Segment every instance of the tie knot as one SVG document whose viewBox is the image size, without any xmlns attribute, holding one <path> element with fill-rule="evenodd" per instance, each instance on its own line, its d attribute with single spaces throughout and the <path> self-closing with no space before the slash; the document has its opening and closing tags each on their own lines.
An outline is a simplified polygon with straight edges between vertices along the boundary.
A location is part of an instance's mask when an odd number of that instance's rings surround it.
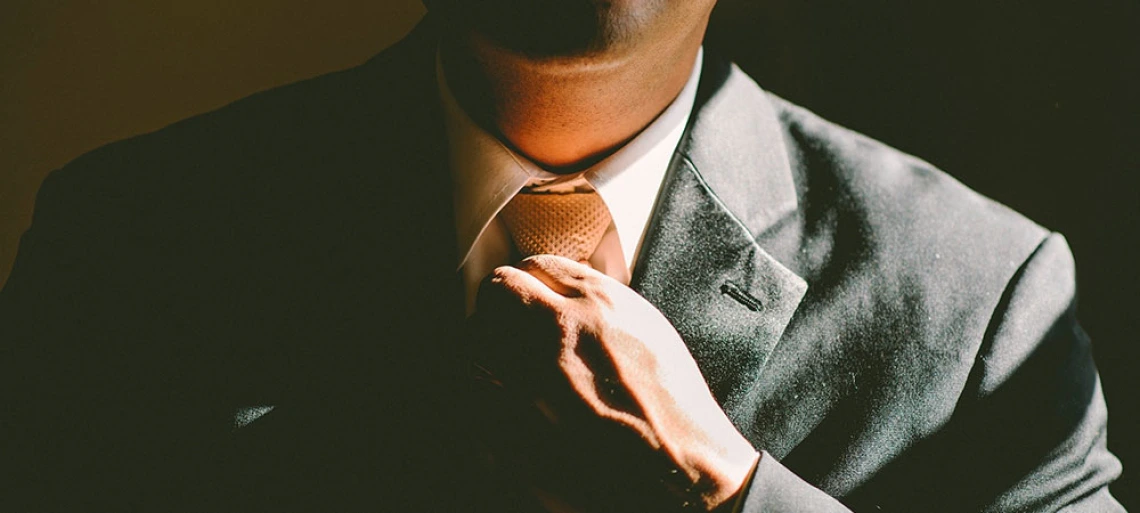
<svg viewBox="0 0 1140 513">
<path fill-rule="evenodd" d="M 538 254 L 552 254 L 584 262 L 592 255 L 606 231 L 611 221 L 607 207 L 599 195 L 593 191 L 565 193 L 530 193 L 524 190 L 515 196 L 502 210 L 501 216 L 519 252 L 525 257 Z"/>
</svg>

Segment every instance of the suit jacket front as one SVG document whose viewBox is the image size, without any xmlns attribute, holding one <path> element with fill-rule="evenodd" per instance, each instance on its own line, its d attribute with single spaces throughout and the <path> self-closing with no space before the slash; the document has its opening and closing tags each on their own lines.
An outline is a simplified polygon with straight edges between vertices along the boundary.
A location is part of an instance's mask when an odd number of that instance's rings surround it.
<svg viewBox="0 0 1140 513">
<path fill-rule="evenodd" d="M 523 498 L 476 470 L 467 451 L 472 412 L 464 402 L 461 286 L 457 276 L 446 148 L 434 85 L 435 30 L 427 21 L 407 39 L 362 66 L 254 95 L 213 112 L 86 154 L 47 178 L 0 304 L 0 352 L 3 380 L 4 511 L 275 511 L 286 510 L 475 511 L 529 507 Z M 758 88 L 746 75 L 711 52 L 703 70 L 697 106 L 661 191 L 631 285 L 665 314 L 685 339 L 719 402 L 743 434 L 765 454 L 747 496 L 746 511 L 818 511 L 846 507 L 859 511 L 1056 511 L 1119 510 L 1106 488 L 1120 467 L 1105 447 L 1105 409 L 1087 338 L 1076 322 L 1073 264 L 1064 239 L 971 191 L 926 163 L 829 123 Z"/>
</svg>

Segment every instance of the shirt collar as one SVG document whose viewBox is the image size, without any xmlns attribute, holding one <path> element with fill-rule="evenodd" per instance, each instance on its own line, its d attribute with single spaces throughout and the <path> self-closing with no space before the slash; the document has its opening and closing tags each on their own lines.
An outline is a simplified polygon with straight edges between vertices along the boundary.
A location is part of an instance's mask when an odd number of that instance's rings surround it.
<svg viewBox="0 0 1140 513">
<path fill-rule="evenodd" d="M 477 125 L 458 104 L 447 86 L 441 62 L 437 55 L 437 79 L 449 143 L 456 224 L 458 267 L 462 268 L 477 240 L 502 208 L 523 187 L 562 177 L 546 171 L 528 159 L 511 150 L 498 139 Z M 679 95 L 654 121 L 618 151 L 578 175 L 599 193 L 610 211 L 627 266 L 632 267 L 661 184 L 690 116 L 695 101 L 703 56 L 703 48 L 698 53 L 689 79 Z"/>
</svg>

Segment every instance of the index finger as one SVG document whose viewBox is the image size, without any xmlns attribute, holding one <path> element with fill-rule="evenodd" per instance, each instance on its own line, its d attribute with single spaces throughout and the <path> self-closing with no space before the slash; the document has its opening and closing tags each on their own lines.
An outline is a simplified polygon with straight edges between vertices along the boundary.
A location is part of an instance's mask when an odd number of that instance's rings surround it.
<svg viewBox="0 0 1140 513">
<path fill-rule="evenodd" d="M 498 287 L 519 300 L 525 305 L 537 304 L 553 310 L 558 308 L 565 298 L 537 277 L 523 270 L 510 266 L 501 266 L 493 270 L 489 278 L 480 289 L 480 295 L 485 293 L 483 289 L 487 287 Z"/>
</svg>

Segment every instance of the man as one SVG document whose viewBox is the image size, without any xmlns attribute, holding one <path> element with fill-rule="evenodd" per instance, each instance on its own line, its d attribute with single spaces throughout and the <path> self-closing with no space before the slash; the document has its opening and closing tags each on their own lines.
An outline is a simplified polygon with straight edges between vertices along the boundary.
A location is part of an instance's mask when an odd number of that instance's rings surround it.
<svg viewBox="0 0 1140 513">
<path fill-rule="evenodd" d="M 761 90 L 737 69 L 700 46 L 713 0 L 509 2 L 430 2 L 431 16 L 407 40 L 357 68 L 259 94 L 217 111 L 85 155 L 47 179 L 0 304 L 4 367 L 5 510 L 712 511 L 1120 511 L 1107 490 L 1120 465 L 1105 448 L 1105 409 L 1087 339 L 1075 321 L 1072 259 L 1062 238 L 967 190 L 929 165 L 828 123 Z"/>
</svg>

